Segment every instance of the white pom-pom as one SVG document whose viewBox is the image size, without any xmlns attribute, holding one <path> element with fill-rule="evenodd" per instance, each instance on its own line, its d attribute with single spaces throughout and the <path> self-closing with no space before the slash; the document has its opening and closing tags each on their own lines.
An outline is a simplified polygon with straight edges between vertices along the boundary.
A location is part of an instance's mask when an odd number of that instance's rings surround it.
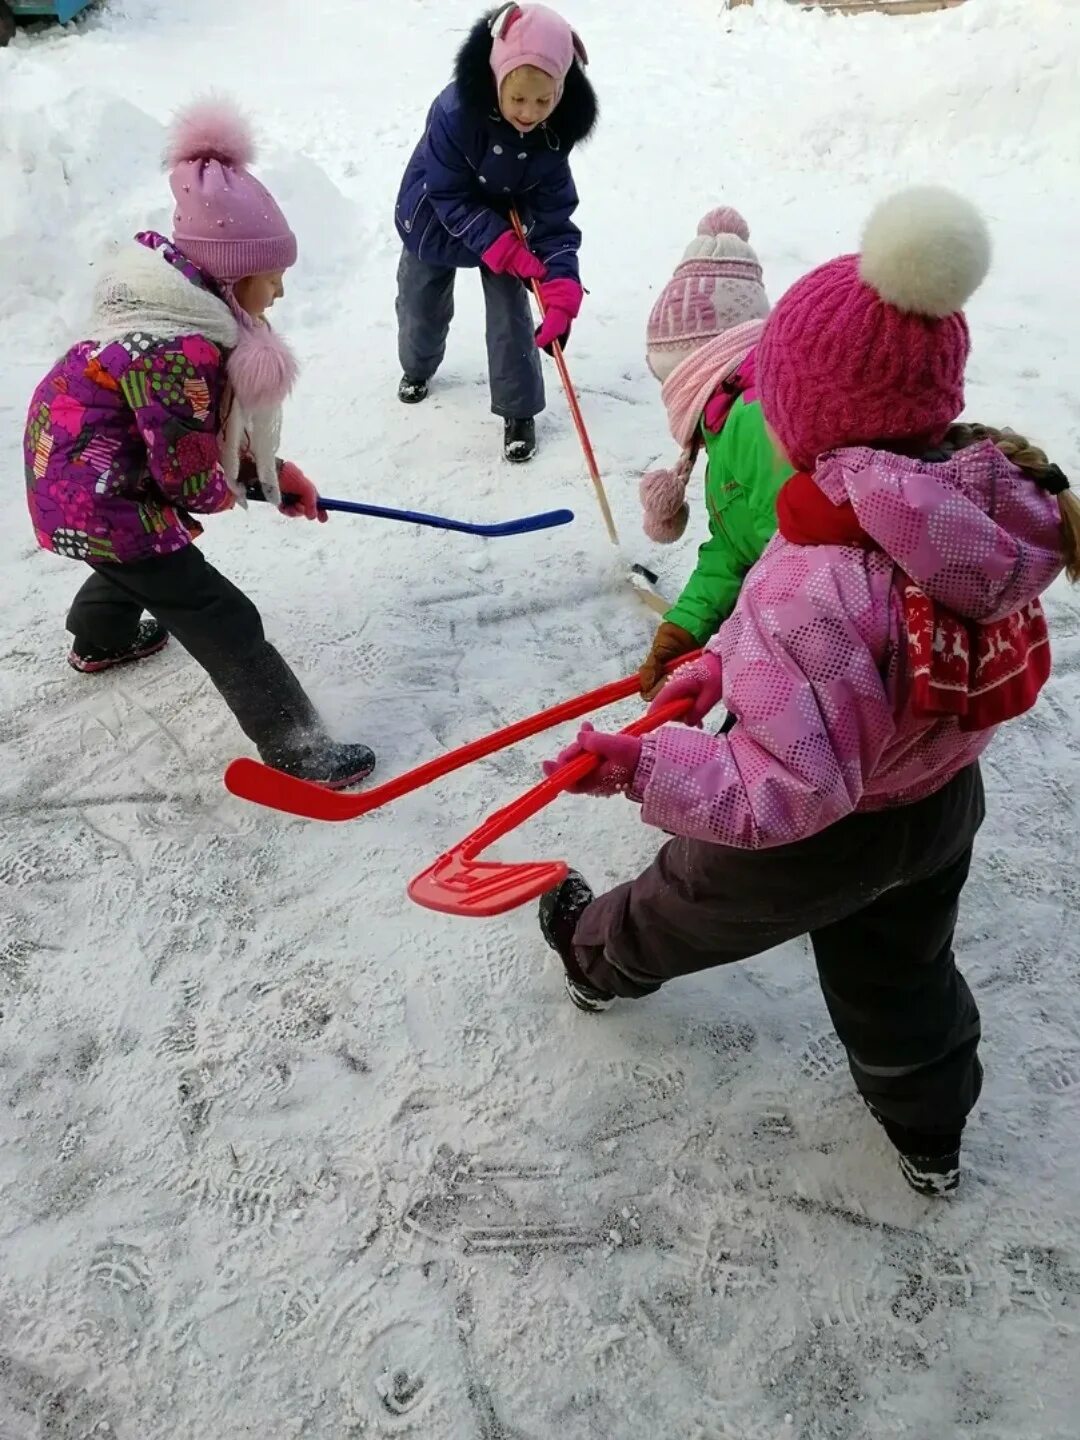
<svg viewBox="0 0 1080 1440">
<path fill-rule="evenodd" d="M 223 98 L 212 97 L 191 104 L 177 113 L 170 130 L 165 156 L 166 167 L 171 169 L 184 162 L 213 159 L 231 167 L 249 168 L 256 157 L 256 147 L 252 130 L 248 120 L 232 102 Z"/>
<path fill-rule="evenodd" d="M 871 215 L 863 235 L 859 274 L 885 301 L 903 311 L 940 319 L 961 310 L 985 278 L 990 265 L 991 243 L 986 222 L 971 203 L 947 189 L 921 186 L 897 194 L 880 204 Z"/>
</svg>

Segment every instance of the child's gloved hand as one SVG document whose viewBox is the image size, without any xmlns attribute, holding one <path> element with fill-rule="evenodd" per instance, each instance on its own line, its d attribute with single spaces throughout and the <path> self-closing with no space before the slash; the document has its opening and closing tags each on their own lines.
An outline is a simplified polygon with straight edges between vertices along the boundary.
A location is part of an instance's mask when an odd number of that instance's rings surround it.
<svg viewBox="0 0 1080 1440">
<path fill-rule="evenodd" d="M 287 461 L 281 467 L 278 478 L 283 501 L 280 508 L 282 513 L 291 518 L 303 517 L 325 523 L 329 517 L 327 512 L 318 508 L 318 492 L 313 482 L 292 462 Z"/>
<path fill-rule="evenodd" d="M 646 659 L 638 671 L 642 697 L 648 700 L 654 699 L 666 682 L 664 671 L 670 662 L 696 649 L 698 643 L 693 636 L 681 626 L 665 621 L 658 628 Z"/>
<path fill-rule="evenodd" d="M 665 684 L 659 695 L 650 707 L 650 711 L 679 699 L 690 699 L 692 703 L 681 723 L 700 728 L 705 717 L 719 702 L 722 696 L 722 665 L 719 657 L 713 651 L 706 651 L 698 661 L 685 665 Z"/>
<path fill-rule="evenodd" d="M 600 764 L 584 779 L 569 787 L 569 792 L 607 798 L 624 793 L 630 788 L 640 759 L 642 740 L 633 736 L 597 732 L 590 723 L 584 722 L 576 742 L 564 749 L 555 759 L 543 762 L 543 773 L 550 777 L 565 765 L 585 754 L 600 756 Z"/>
<path fill-rule="evenodd" d="M 550 354 L 555 341 L 559 341 L 564 350 L 569 337 L 573 320 L 579 315 L 584 293 L 583 288 L 577 281 L 567 278 L 559 278 L 540 285 L 540 289 L 545 308 L 545 318 L 536 333 L 536 345 Z"/>
<path fill-rule="evenodd" d="M 482 254 L 482 262 L 495 274 L 510 274 L 523 281 L 542 280 L 547 272 L 546 266 L 528 250 L 527 246 L 517 238 L 513 230 L 509 229 L 503 232 Z"/>
</svg>

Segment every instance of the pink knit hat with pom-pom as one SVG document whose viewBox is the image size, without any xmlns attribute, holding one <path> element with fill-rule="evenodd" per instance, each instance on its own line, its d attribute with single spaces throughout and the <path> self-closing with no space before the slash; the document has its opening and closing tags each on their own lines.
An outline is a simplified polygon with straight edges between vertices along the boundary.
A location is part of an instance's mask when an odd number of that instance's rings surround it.
<svg viewBox="0 0 1080 1440">
<path fill-rule="evenodd" d="M 749 227 L 741 215 L 729 206 L 712 210 L 699 222 L 697 235 L 654 305 L 647 325 L 647 362 L 654 376 L 662 382 L 697 346 L 731 328 L 767 316 L 769 309 L 758 258 L 749 244 Z"/>
<path fill-rule="evenodd" d="M 248 170 L 257 153 L 251 127 L 240 111 L 227 100 L 210 99 L 195 103 L 176 115 L 164 157 L 176 203 L 173 227 L 173 242 L 191 261 L 221 283 L 230 284 L 251 275 L 288 269 L 297 261 L 297 241 L 276 201 L 263 184 Z"/>
<path fill-rule="evenodd" d="M 964 408 L 964 380 L 971 339 L 962 309 L 988 273 L 991 249 L 986 222 L 969 202 L 947 190 L 920 186 L 893 196 L 877 206 L 864 229 L 861 252 L 835 258 L 799 280 L 779 302 L 765 329 L 756 363 L 763 414 L 794 466 L 809 471 L 824 452 L 849 446 L 900 443 L 936 446 Z"/>
</svg>

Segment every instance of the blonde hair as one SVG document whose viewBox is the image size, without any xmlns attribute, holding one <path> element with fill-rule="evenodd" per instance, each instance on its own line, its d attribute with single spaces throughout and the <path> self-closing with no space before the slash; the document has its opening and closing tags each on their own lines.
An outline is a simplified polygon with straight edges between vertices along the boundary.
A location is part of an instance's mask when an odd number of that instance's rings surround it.
<svg viewBox="0 0 1080 1440">
<path fill-rule="evenodd" d="M 1051 462 L 1043 451 L 1025 437 L 1008 428 L 1000 430 L 977 424 L 959 424 L 950 427 L 945 443 L 950 449 L 962 449 L 971 444 L 988 439 L 1019 469 L 1045 489 L 1056 490 L 1061 520 L 1061 537 L 1065 572 L 1071 583 L 1080 583 L 1080 500 L 1069 487 L 1059 467 Z"/>
</svg>

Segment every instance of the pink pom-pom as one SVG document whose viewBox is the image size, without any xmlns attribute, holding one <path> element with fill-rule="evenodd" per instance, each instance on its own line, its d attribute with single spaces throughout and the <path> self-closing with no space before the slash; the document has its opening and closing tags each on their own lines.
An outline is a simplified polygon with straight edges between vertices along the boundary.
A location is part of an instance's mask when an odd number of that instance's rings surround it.
<svg viewBox="0 0 1080 1440">
<path fill-rule="evenodd" d="M 722 206 L 714 209 L 702 218 L 698 226 L 698 235 L 715 236 L 722 234 L 732 234 L 747 243 L 750 237 L 750 228 L 740 213 L 731 207 Z"/>
<path fill-rule="evenodd" d="M 685 532 L 689 517 L 689 507 L 684 504 L 675 515 L 667 518 L 656 517 L 646 513 L 643 523 L 643 530 L 646 536 L 657 544 L 672 544 L 679 540 Z"/>
<path fill-rule="evenodd" d="M 166 167 L 171 170 L 181 163 L 212 159 L 231 167 L 248 168 L 255 161 L 256 147 L 250 123 L 237 107 L 228 99 L 210 98 L 193 103 L 176 114 L 168 138 L 165 156 Z"/>
<path fill-rule="evenodd" d="M 684 533 L 689 516 L 688 508 L 685 502 L 686 480 L 675 470 L 660 470 L 648 471 L 641 479 L 639 491 L 644 513 L 643 526 L 645 534 L 656 543 L 667 544 L 674 543 Z"/>
<path fill-rule="evenodd" d="M 298 371 L 297 361 L 286 343 L 266 324 L 241 329 L 239 342 L 229 358 L 227 372 L 237 398 L 246 410 L 264 410 L 281 406 L 293 387 Z"/>
</svg>

